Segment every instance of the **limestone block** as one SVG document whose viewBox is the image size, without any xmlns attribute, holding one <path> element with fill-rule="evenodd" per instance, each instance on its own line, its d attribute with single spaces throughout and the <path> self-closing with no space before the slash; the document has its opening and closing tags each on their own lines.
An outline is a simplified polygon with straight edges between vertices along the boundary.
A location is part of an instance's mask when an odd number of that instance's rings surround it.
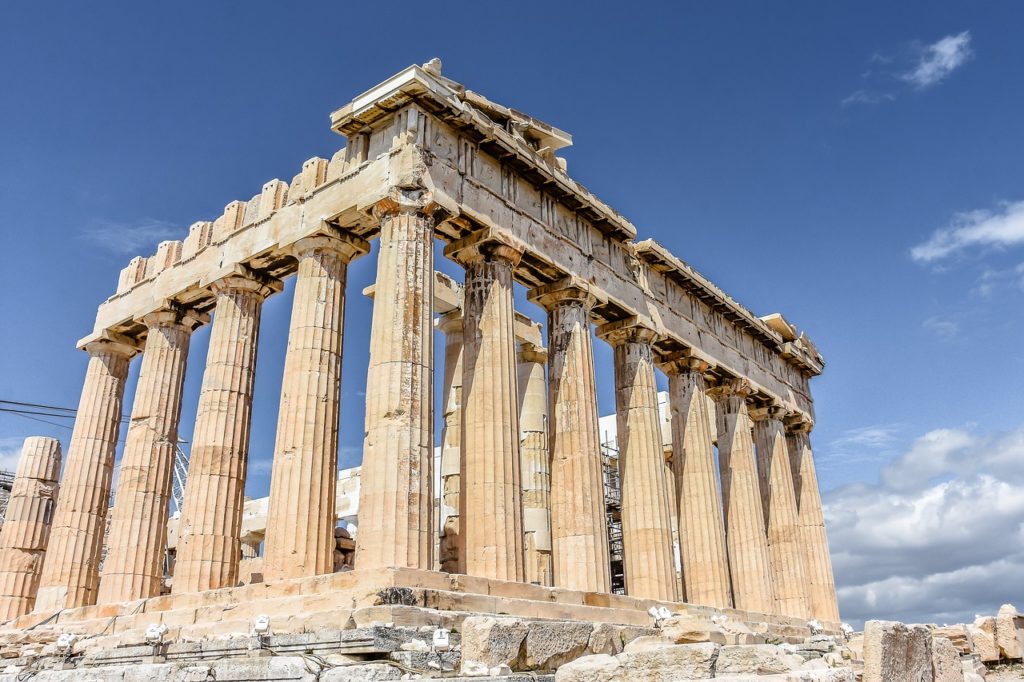
<svg viewBox="0 0 1024 682">
<path fill-rule="evenodd" d="M 516 670 L 553 670 L 566 663 L 579 657 L 587 651 L 593 629 L 591 623 L 581 622 L 541 622 L 529 623 L 528 632 L 517 663 Z"/>
<path fill-rule="evenodd" d="M 1022 638 L 1023 632 L 1017 629 L 1017 624 L 1020 618 L 1015 607 L 1010 604 L 1003 604 L 996 615 L 996 625 L 995 634 L 997 647 L 1002 658 L 1015 660 L 1024 657 L 1024 642 Z M 1020 627 L 1024 627 L 1023 620 Z"/>
<path fill-rule="evenodd" d="M 486 675 L 491 668 L 501 665 L 513 665 L 519 656 L 520 648 L 528 633 L 528 623 L 518 619 L 508 618 L 474 617 L 465 618 L 461 627 L 462 651 L 462 675 Z"/>
<path fill-rule="evenodd" d="M 790 672 L 799 669 L 803 661 L 800 657 L 789 653 L 779 646 L 767 644 L 749 646 L 741 645 L 725 646 L 721 648 L 716 665 L 716 672 L 733 673 L 772 674 Z"/>
<path fill-rule="evenodd" d="M 949 626 L 937 627 L 932 630 L 932 634 L 933 638 L 943 637 L 949 640 L 957 650 L 959 654 L 964 655 L 973 653 L 973 645 L 966 625 L 959 624 Z"/>
<path fill-rule="evenodd" d="M 960 663 L 959 654 L 956 648 L 949 639 L 942 637 L 932 637 L 932 665 L 934 682 L 963 682 L 963 671 Z"/>
<path fill-rule="evenodd" d="M 996 617 L 978 617 L 972 624 L 966 626 L 972 640 L 974 653 L 979 656 L 981 661 L 985 663 L 999 661 L 999 649 L 996 643 Z"/>
<path fill-rule="evenodd" d="M 895 680 L 903 680 L 907 682 L 930 682 L 932 678 L 932 642 L 930 633 L 926 627 L 918 625 L 907 625 L 897 622 L 872 620 L 867 622 L 864 631 L 864 667 L 863 682 L 891 682 Z"/>
</svg>

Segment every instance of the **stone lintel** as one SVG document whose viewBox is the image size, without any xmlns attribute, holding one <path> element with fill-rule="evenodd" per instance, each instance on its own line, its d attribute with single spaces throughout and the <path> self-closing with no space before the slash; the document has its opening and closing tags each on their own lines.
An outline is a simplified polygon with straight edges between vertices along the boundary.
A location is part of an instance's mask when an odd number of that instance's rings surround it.
<svg viewBox="0 0 1024 682">
<path fill-rule="evenodd" d="M 595 335 L 614 346 L 626 343 L 635 343 L 652 344 L 660 335 L 653 321 L 639 316 L 632 316 L 627 318 L 606 323 L 597 327 Z"/>
<path fill-rule="evenodd" d="M 500 230 L 486 227 L 447 245 L 444 251 L 446 257 L 465 265 L 482 260 L 491 260 L 496 259 L 508 261 L 515 269 L 528 247 L 517 239 Z"/>
<path fill-rule="evenodd" d="M 574 275 L 568 275 L 550 283 L 533 289 L 527 295 L 529 300 L 549 311 L 563 301 L 579 301 L 589 310 L 605 301 L 595 286 L 585 280 Z"/>
</svg>

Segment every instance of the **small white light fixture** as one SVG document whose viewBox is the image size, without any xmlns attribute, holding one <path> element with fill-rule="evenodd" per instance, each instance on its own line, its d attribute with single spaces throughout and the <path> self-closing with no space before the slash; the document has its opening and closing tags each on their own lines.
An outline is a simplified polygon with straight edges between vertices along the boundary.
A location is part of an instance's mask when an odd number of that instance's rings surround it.
<svg viewBox="0 0 1024 682">
<path fill-rule="evenodd" d="M 446 652 L 450 650 L 450 630 L 443 628 L 438 628 L 433 632 L 432 647 L 434 652 Z"/>
<path fill-rule="evenodd" d="M 253 627 L 253 635 L 261 637 L 265 637 L 271 635 L 270 620 L 270 616 L 263 614 L 256 617 Z"/>
<path fill-rule="evenodd" d="M 146 642 L 154 646 L 162 643 L 165 635 L 168 631 L 168 628 L 166 624 L 161 623 L 150 625 L 145 632 L 145 638 Z"/>
</svg>

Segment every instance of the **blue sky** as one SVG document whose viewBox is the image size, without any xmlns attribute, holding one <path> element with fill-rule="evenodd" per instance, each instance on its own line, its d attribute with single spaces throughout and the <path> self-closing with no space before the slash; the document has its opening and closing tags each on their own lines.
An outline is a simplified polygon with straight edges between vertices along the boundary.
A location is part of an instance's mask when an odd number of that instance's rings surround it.
<svg viewBox="0 0 1024 682">
<path fill-rule="evenodd" d="M 270 178 L 290 180 L 307 157 L 330 157 L 345 141 L 329 131 L 328 113 L 403 67 L 440 56 L 447 75 L 486 95 L 572 132 L 576 145 L 565 152 L 571 174 L 635 223 L 642 238 L 655 237 L 759 315 L 779 311 L 808 334 L 826 356 L 826 373 L 813 382 L 819 421 L 813 436 L 826 497 L 844 613 L 938 620 L 964 618 L 1022 594 L 1024 576 L 1011 559 L 1024 543 L 1024 436 L 1019 396 L 1024 370 L 1022 301 L 1024 290 L 1024 166 L 1022 5 L 1010 2 L 806 3 L 589 3 L 586 10 L 559 3 L 451 3 L 428 10 L 422 3 L 390 3 L 378 10 L 331 3 L 26 3 L 7 7 L 0 35 L 0 182 L 6 282 L 0 290 L 0 399 L 76 407 L 86 359 L 74 342 L 90 330 L 96 305 L 113 292 L 120 268 L 164 239 L 185 237 L 189 223 L 214 217 L 232 199 L 248 199 Z M 267 491 L 291 288 L 266 303 L 259 359 L 249 491 L 256 496 Z M 351 266 L 340 447 L 344 465 L 359 461 L 370 308 L 358 292 L 374 278 L 373 254 Z M 66 429 L 0 413 L 0 460 L 10 461 L 26 435 L 70 436 Z M 182 437 L 190 437 L 209 333 L 203 329 L 193 337 L 182 422 Z M 610 351 L 596 344 L 602 414 L 614 409 Z M 976 522 L 995 535 L 958 533 Z M 129 411 L 137 363 L 125 399 Z"/>
</svg>

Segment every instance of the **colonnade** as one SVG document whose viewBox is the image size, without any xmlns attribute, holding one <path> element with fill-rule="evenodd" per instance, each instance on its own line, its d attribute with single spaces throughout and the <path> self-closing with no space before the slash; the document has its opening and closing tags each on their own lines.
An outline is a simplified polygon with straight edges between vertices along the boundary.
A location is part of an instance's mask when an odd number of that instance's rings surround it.
<svg viewBox="0 0 1024 682">
<path fill-rule="evenodd" d="M 442 440 L 442 529 L 434 517 L 433 214 L 422 206 L 387 199 L 372 210 L 380 229 L 366 396 L 366 416 L 356 568 L 432 568 L 439 529 L 442 569 L 501 580 L 534 582 L 589 592 L 610 591 L 609 556 L 591 322 L 599 294 L 591 284 L 571 275 L 531 289 L 528 297 L 547 311 L 547 349 L 517 339 L 512 285 L 528 247 L 496 231 L 479 231 L 446 246 L 445 254 L 466 268 L 462 314 L 445 314 L 438 326 L 446 334 L 445 417 Z M 626 588 L 632 596 L 836 621 L 837 611 L 807 423 L 760 397 L 743 378 L 726 378 L 692 352 L 666 356 L 657 348 L 658 332 L 642 318 L 602 323 L 595 333 L 613 346 Z M 110 334 L 86 346 L 90 358 L 35 608 L 49 610 L 158 596 L 173 464 L 190 334 L 207 318 L 183 306 L 170 304 L 145 318 L 142 342 Z M 267 580 L 331 572 L 346 276 L 347 264 L 369 250 L 366 241 L 331 228 L 288 249 L 298 265 L 274 453 L 264 563 Z M 235 585 L 242 551 L 240 533 L 261 305 L 282 283 L 241 266 L 208 287 L 215 301 L 182 518 L 173 593 L 194 592 Z M 128 362 L 140 352 L 142 359 L 113 510 L 108 553 L 102 576 L 97 571 Z M 655 377 L 658 366 L 670 379 L 673 467 L 665 469 Z M 679 526 L 683 579 L 676 574 L 672 541 L 673 516 Z"/>
</svg>

